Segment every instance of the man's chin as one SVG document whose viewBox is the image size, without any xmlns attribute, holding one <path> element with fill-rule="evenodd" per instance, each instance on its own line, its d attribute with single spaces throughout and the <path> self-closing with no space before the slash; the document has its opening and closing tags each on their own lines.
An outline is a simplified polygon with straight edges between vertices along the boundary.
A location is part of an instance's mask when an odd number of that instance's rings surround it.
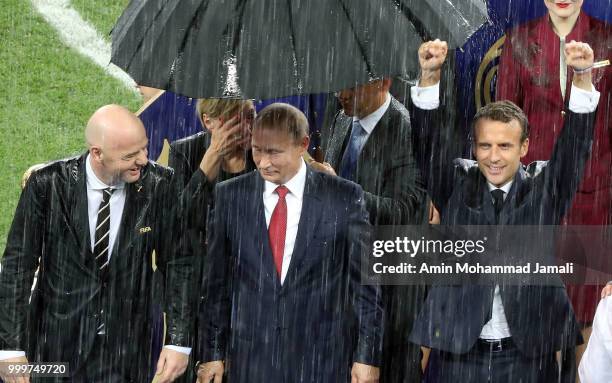
<svg viewBox="0 0 612 383">
<path fill-rule="evenodd" d="M 133 183 L 139 180 L 141 175 L 140 169 L 137 173 L 135 172 L 130 171 L 124 174 L 122 178 L 122 181 L 126 183 Z"/>
<path fill-rule="evenodd" d="M 264 180 L 269 182 L 278 184 L 278 175 L 274 174 L 271 174 L 260 170 L 259 173 L 260 175 Z"/>
<path fill-rule="evenodd" d="M 500 187 L 508 183 L 511 178 L 495 175 L 496 176 L 488 175 L 485 177 L 489 183 L 497 187 Z"/>
</svg>

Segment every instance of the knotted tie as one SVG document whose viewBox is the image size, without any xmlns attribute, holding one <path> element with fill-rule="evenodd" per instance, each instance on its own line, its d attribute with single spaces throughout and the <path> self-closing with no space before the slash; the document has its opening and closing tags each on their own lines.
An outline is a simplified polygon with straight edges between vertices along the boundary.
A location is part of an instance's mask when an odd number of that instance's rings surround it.
<svg viewBox="0 0 612 383">
<path fill-rule="evenodd" d="M 503 206 L 504 198 L 504 191 L 501 189 L 495 189 L 491 191 L 491 192 L 493 199 L 495 214 L 496 223 L 500 222 L 499 221 L 499 216 Z"/>
<path fill-rule="evenodd" d="M 95 233 L 94 251 L 93 251 L 98 269 L 103 270 L 108 264 L 108 250 L 109 244 L 110 222 L 110 198 L 114 189 L 108 188 L 103 190 L 103 198 L 98 210 Z"/>
<path fill-rule="evenodd" d="M 350 138 L 341 163 L 341 169 L 339 175 L 343 178 L 350 180 L 355 181 L 357 162 L 362 148 L 367 138 L 367 132 L 359 122 L 360 121 L 354 120 L 352 126 Z"/>
<path fill-rule="evenodd" d="M 285 197 L 289 191 L 287 187 L 283 185 L 277 187 L 275 191 L 279 197 L 276 205 L 271 216 L 269 227 L 269 240 L 276 269 L 279 279 L 281 276 L 286 234 L 287 222 L 287 206 Z"/>
</svg>

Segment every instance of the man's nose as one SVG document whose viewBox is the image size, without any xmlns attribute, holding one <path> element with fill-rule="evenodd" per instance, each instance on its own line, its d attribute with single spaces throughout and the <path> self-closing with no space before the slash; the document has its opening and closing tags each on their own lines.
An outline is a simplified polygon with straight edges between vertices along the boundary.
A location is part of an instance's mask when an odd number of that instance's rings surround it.
<svg viewBox="0 0 612 383">
<path fill-rule="evenodd" d="M 498 162 L 500 159 L 501 158 L 500 153 L 500 149 L 496 147 L 493 147 L 491 150 L 489 159 L 490 159 L 491 162 Z"/>
<path fill-rule="evenodd" d="M 258 166 L 260 169 L 264 169 L 270 166 L 271 164 L 269 156 L 266 154 L 261 154 L 259 157 Z"/>
<path fill-rule="evenodd" d="M 138 166 L 142 166 L 146 165 L 148 161 L 147 154 L 148 154 L 146 150 L 142 150 L 138 155 L 136 159 L 136 163 Z"/>
</svg>

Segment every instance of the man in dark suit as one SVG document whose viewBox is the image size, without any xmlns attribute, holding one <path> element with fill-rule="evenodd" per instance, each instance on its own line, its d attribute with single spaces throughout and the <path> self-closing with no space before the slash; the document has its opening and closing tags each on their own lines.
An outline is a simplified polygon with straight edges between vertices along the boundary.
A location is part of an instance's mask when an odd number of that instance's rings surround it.
<svg viewBox="0 0 612 383">
<path fill-rule="evenodd" d="M 379 304 L 379 287 L 361 284 L 360 264 L 362 256 L 367 256 L 368 223 L 362 190 L 358 185 L 311 169 L 301 160 L 309 145 L 307 120 L 299 110 L 287 104 L 272 104 L 261 111 L 256 120 L 252 137 L 253 158 L 258 171 L 216 185 L 214 210 L 209 227 L 207 317 L 202 319 L 205 349 L 199 369 L 199 382 L 220 382 L 224 371 L 231 382 L 303 382 L 332 383 L 352 381 L 361 383 L 377 381 L 380 359 L 382 310 Z"/>
<path fill-rule="evenodd" d="M 152 251 L 156 250 L 156 264 L 164 276 L 169 299 L 167 307 L 168 329 L 167 341 L 158 363 L 158 381 L 170 382 L 185 370 L 189 351 L 184 341 L 189 312 L 186 306 L 186 290 L 191 268 L 190 261 L 180 257 L 171 249 L 176 214 L 168 208 L 176 205 L 171 170 L 147 161 L 147 139 L 144 127 L 137 117 L 121 106 L 109 105 L 97 110 L 87 123 L 86 134 L 89 151 L 80 156 L 52 162 L 34 172 L 23 190 L 8 237 L 0 275 L 0 353 L 5 362 L 67 362 L 71 382 L 146 382 L 149 375 L 151 340 L 149 321 L 151 305 L 155 299 L 152 283 Z M 38 277 L 29 302 L 31 286 L 38 267 Z"/>
<path fill-rule="evenodd" d="M 440 210 L 442 225 L 555 225 L 570 205 L 589 155 L 593 134 L 593 122 L 599 95 L 592 86 L 589 67 L 593 64 L 593 51 L 585 44 L 573 42 L 566 45 L 566 62 L 575 72 L 564 128 L 549 161 L 522 166 L 520 160 L 527 152 L 529 144 L 527 118 L 520 108 L 507 100 L 485 106 L 475 116 L 473 129 L 475 161 L 460 159 L 452 161 L 456 150 L 450 149 L 459 142 L 447 129 L 439 129 L 445 122 L 435 118 L 441 66 L 446 54 L 446 43 L 435 41 L 424 44 L 419 51 L 422 70 L 420 86 L 412 90 L 412 99 L 416 107 L 413 114 L 423 128 L 416 131 L 424 150 L 432 150 L 429 156 L 420 155 L 422 172 L 429 174 L 429 192 L 435 205 Z M 499 284 L 490 286 L 466 285 L 451 287 L 433 286 L 411 335 L 412 342 L 433 348 L 425 378 L 425 382 L 556 382 L 560 380 L 557 353 L 562 350 L 560 362 L 572 364 L 573 360 L 565 351 L 575 348 L 578 330 L 574 314 L 560 279 L 558 283 L 544 286 Z M 563 376 L 563 381 L 575 381 L 575 371 Z"/>
<path fill-rule="evenodd" d="M 426 196 L 413 153 L 413 141 L 409 114 L 405 107 L 388 93 L 392 80 L 385 78 L 340 91 L 338 97 L 343 108 L 329 129 L 323 131 L 323 148 L 327 162 L 323 164 L 311 163 L 314 168 L 357 182 L 364 190 L 366 206 L 372 225 L 405 225 L 426 223 Z M 421 354 L 419 348 L 407 341 L 413 322 L 425 297 L 425 289 L 418 286 L 383 286 L 383 305 L 385 313 L 385 336 L 383 344 L 383 361 L 380 381 L 392 383 L 419 381 L 421 376 Z"/>
</svg>

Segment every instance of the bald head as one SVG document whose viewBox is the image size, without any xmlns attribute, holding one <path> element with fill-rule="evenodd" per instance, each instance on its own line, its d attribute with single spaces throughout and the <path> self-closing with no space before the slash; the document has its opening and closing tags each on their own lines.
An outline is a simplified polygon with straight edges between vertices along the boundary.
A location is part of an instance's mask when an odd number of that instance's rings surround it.
<svg viewBox="0 0 612 383">
<path fill-rule="evenodd" d="M 97 110 L 88 121 L 85 134 L 91 158 L 91 165 L 99 179 L 109 185 L 113 185 L 119 181 L 134 182 L 140 177 L 140 170 L 147 162 L 147 147 L 148 143 L 144 126 L 138 117 L 124 107 L 117 105 L 106 105 Z"/>
<path fill-rule="evenodd" d="M 89 119 L 85 132 L 86 140 L 89 147 L 96 146 L 102 147 L 109 146 L 114 146 L 117 142 L 122 140 L 127 136 L 140 133 L 140 129 L 144 131 L 144 127 L 140 119 L 125 107 L 118 105 L 111 104 L 99 108 Z"/>
</svg>

